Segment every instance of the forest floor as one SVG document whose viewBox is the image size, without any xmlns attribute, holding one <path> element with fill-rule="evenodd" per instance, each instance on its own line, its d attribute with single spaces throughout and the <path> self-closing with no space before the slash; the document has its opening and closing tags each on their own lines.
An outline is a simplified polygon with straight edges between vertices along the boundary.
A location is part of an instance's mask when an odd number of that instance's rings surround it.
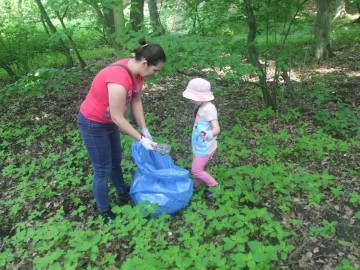
<svg viewBox="0 0 360 270">
<path fill-rule="evenodd" d="M 269 202 L 268 209 L 284 225 L 293 228 L 287 223 L 290 217 L 296 217 L 302 221 L 301 225 L 297 227 L 297 234 L 303 236 L 294 244 L 296 248 L 291 253 L 286 264 L 280 269 L 335 269 L 337 265 L 341 264 L 342 259 L 348 259 L 360 270 L 360 221 L 354 215 L 360 210 L 359 203 L 355 206 L 349 203 L 348 194 L 352 192 L 359 194 L 360 190 L 360 145 L 359 136 L 357 132 L 353 138 L 358 141 L 358 148 L 351 149 L 348 153 L 333 157 L 327 156 L 320 162 L 312 162 L 306 165 L 306 169 L 311 172 L 318 173 L 326 170 L 332 175 L 336 176 L 338 185 L 344 187 L 344 192 L 342 196 L 334 196 L 334 194 L 328 193 L 325 200 L 318 206 L 295 204 L 290 214 L 272 208 L 273 203 Z M 316 106 L 306 92 L 301 95 L 300 101 L 302 114 L 301 121 L 311 130 L 315 132 L 319 127 L 314 122 L 313 117 L 318 110 L 323 109 L 334 112 L 339 110 L 339 100 L 348 105 L 357 115 L 357 122 L 360 118 L 360 53 L 360 45 L 339 47 L 335 49 L 336 53 L 335 57 L 323 63 L 309 63 L 294 70 L 291 76 L 293 80 L 302 81 L 302 87 L 307 88 L 312 80 L 313 76 L 318 76 L 323 79 L 322 85 L 331 92 L 332 97 L 327 102 Z M 192 116 L 185 124 L 182 118 L 183 114 L 192 115 L 193 107 L 187 105 L 188 101 L 182 98 L 181 94 L 186 85 L 179 89 L 178 78 L 163 80 L 161 85 L 146 94 L 144 101 L 146 110 L 158 115 L 169 114 L 179 119 L 177 126 L 171 127 L 174 136 L 188 125 L 192 125 Z M 249 85 L 235 86 L 225 84 L 229 88 L 229 93 L 216 96 L 215 103 L 219 113 L 227 119 L 221 124 L 222 129 L 228 130 L 238 123 L 248 121 L 232 115 L 235 110 L 241 110 L 245 111 L 264 107 L 262 97 L 254 94 L 254 87 Z M 310 226 L 322 226 L 324 220 L 331 222 L 336 222 L 336 234 L 330 237 L 315 237 L 308 234 Z M 271 132 L 285 130 L 290 134 L 293 127 L 276 118 L 268 122 Z M 243 165 L 250 164 L 255 166 L 263 164 L 263 160 L 249 159 L 241 161 Z M 256 148 L 255 140 L 244 137 L 244 143 L 248 149 Z M 350 176 L 341 168 L 348 168 L 356 172 L 355 176 Z M 211 164 L 221 166 L 224 161 L 220 158 L 213 160 Z M 191 152 L 178 153 L 183 159 Z M 219 81 L 215 87 L 225 87 L 223 82 Z M 182 144 L 189 144 L 189 138 L 183 138 Z M 294 164 L 301 164 L 297 159 L 288 160 Z M 255 124 L 264 120 L 255 120 L 254 125 L 254 133 L 256 134 Z M 339 137 L 339 132 L 333 132 L 334 137 Z M 289 141 L 295 140 L 296 133 Z M 168 107 L 162 104 L 173 104 Z M 295 203 L 297 198 L 293 198 Z M 345 265 L 343 269 L 347 269 Z"/>
<path fill-rule="evenodd" d="M 359 205 L 350 204 L 347 196 L 343 195 L 335 196 L 329 192 L 326 197 L 318 206 L 302 205 L 295 202 L 290 212 L 284 212 L 272 209 L 270 200 L 268 209 L 285 227 L 289 226 L 287 214 L 302 221 L 297 227 L 297 234 L 304 236 L 294 243 L 295 248 L 291 253 L 285 265 L 280 267 L 284 269 L 331 269 L 340 264 L 343 258 L 350 260 L 353 265 L 360 267 L 360 221 L 353 216 L 359 210 Z M 293 72 L 293 78 L 302 78 L 302 87 L 306 88 L 306 81 L 311 81 L 312 76 L 319 75 L 323 78 L 323 84 L 331 93 L 336 98 L 317 106 L 312 102 L 308 102 L 311 98 L 304 93 L 300 100 L 302 108 L 301 120 L 310 129 L 318 130 L 312 116 L 320 109 L 326 109 L 330 111 L 337 111 L 340 105 L 336 99 L 340 99 L 354 111 L 359 119 L 360 87 L 360 45 L 350 47 L 346 46 L 335 48 L 336 56 L 328 61 L 318 65 L 314 63 L 310 66 L 304 66 Z M 162 119 L 170 115 L 175 119 L 176 125 L 169 127 L 169 138 L 181 134 L 184 128 L 192 125 L 193 106 L 186 100 L 182 98 L 181 94 L 191 76 L 184 79 L 184 75 L 180 75 L 164 79 L 150 90 L 146 90 L 143 97 L 145 111 L 158 116 L 158 126 L 149 127 L 152 131 L 163 127 Z M 219 82 L 213 86 L 216 92 L 216 87 L 228 87 L 228 92 L 216 97 L 215 103 L 219 113 L 225 121 L 220 123 L 222 130 L 230 130 L 232 126 L 246 120 L 231 116 L 235 110 L 252 110 L 263 107 L 263 102 L 261 96 L 254 94 L 254 87 L 249 85 L 233 86 Z M 343 155 L 335 157 L 326 157 L 319 162 L 308 163 L 306 169 L 317 174 L 325 169 L 331 174 L 335 176 L 338 182 L 343 188 L 344 194 L 355 193 L 360 194 L 360 185 L 359 172 L 360 158 L 359 147 Z M 82 77 L 82 83 L 74 85 L 69 98 L 49 96 L 49 100 L 38 100 L 39 104 L 31 106 L 39 108 L 46 106 L 47 113 L 66 119 L 64 123 L 76 126 L 76 110 L 85 96 L 93 76 Z M 330 237 L 309 236 L 306 232 L 309 226 L 318 226 L 323 224 L 323 219 L 331 222 L 336 221 L 336 233 Z M 290 135 L 292 127 L 274 117 L 268 124 L 272 131 L 287 130 Z M 4 220 L 1 226 L 2 237 L 14 233 L 14 219 Z M 188 159 L 191 151 L 178 151 L 174 150 L 174 162 L 178 159 Z M 2 199 L 6 197 L 5 191 L 13 189 L 17 183 L 5 183 L 1 180 Z M 255 165 L 259 165 L 264 160 L 248 159 L 240 162 Z M 244 137 L 244 143 L 250 151 L 254 146 L 254 141 Z M 348 177 L 347 172 L 343 171 L 344 166 L 356 172 L 355 176 Z M 95 206 L 88 206 L 87 213 L 90 217 L 96 212 Z M 64 201 L 65 213 L 72 213 L 74 205 L 66 205 Z M 210 165 L 220 165 L 224 160 L 215 158 Z M 81 200 L 92 200 L 90 192 L 81 198 Z M 189 145 L 189 138 L 179 138 L 184 145 Z M 53 126 L 60 133 L 67 128 L 60 126 Z M 254 123 L 259 122 L 268 120 L 254 119 Z M 184 121 L 184 115 L 189 115 L 188 121 Z M 58 152 L 64 151 L 58 144 Z M 298 163 L 296 158 L 288 162 Z M 17 114 L 14 119 L 23 117 Z M 28 114 L 25 106 L 23 113 Z M 256 135 L 255 124 L 253 128 Z M 28 205 L 28 210 L 33 207 Z M 331 78 L 326 75 L 332 74 Z"/>
</svg>

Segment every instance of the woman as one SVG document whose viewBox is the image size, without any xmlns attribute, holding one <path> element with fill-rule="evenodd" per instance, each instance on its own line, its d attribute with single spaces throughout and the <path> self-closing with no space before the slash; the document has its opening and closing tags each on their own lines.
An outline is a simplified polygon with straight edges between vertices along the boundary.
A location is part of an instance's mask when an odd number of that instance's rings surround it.
<svg viewBox="0 0 360 270">
<path fill-rule="evenodd" d="M 147 44 L 145 40 L 139 40 L 140 47 L 134 50 L 135 55 L 134 58 L 120 60 L 102 69 L 95 77 L 93 81 L 89 92 L 80 107 L 78 118 L 78 125 L 85 145 L 91 160 L 94 171 L 93 184 L 93 191 L 99 212 L 105 223 L 115 218 L 115 214 L 111 211 L 108 192 L 108 178 L 110 178 L 119 196 L 119 204 L 124 204 L 129 197 L 128 193 L 129 189 L 124 181 L 121 166 L 122 152 L 120 138 L 119 128 L 125 133 L 141 143 L 148 150 L 154 150 L 156 143 L 152 141 L 152 138 L 146 126 L 141 98 L 141 92 L 143 85 L 144 78 L 158 74 L 163 67 L 166 61 L 166 57 L 162 48 L 156 44 Z M 140 133 L 125 119 L 124 115 L 128 105 L 130 105 L 135 119 L 141 131 Z"/>
</svg>

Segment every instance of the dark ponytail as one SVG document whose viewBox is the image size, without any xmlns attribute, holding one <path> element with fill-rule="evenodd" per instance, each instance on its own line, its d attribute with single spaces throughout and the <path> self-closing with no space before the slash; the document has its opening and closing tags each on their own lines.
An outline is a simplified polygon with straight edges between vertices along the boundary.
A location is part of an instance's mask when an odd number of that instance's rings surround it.
<svg viewBox="0 0 360 270">
<path fill-rule="evenodd" d="M 156 44 L 147 44 L 146 40 L 144 39 L 140 39 L 139 42 L 140 47 L 134 50 L 135 56 L 136 61 L 141 61 L 142 59 L 146 59 L 146 62 L 147 60 L 149 66 L 156 66 L 160 61 L 162 62 L 166 62 L 166 56 L 164 51 L 160 45 Z"/>
</svg>

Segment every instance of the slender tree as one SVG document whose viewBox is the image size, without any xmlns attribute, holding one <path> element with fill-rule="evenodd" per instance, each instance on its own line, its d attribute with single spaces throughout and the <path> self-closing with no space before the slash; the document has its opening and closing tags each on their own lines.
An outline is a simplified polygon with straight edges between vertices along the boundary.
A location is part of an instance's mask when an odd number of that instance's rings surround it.
<svg viewBox="0 0 360 270">
<path fill-rule="evenodd" d="M 44 29 L 45 29 L 45 31 L 49 37 L 51 37 L 51 33 L 50 33 L 46 24 L 44 20 L 44 18 L 45 17 L 41 16 L 40 20 L 42 24 Z"/>
<path fill-rule="evenodd" d="M 46 11 L 41 1 L 42 0 L 35 0 L 41 14 L 53 35 L 58 35 L 58 32 L 56 28 L 51 21 L 51 20 Z M 58 37 L 58 43 L 61 49 L 67 60 L 67 62 L 66 66 L 68 67 L 72 67 L 74 63 L 69 49 L 61 38 L 62 37 Z"/>
<path fill-rule="evenodd" d="M 132 30 L 134 31 L 138 31 L 140 28 L 141 23 L 144 21 L 144 0 L 131 0 L 130 17 L 130 18 L 132 25 Z"/>
<path fill-rule="evenodd" d="M 125 19 L 123 9 L 124 11 L 124 5 L 123 0 L 119 0 L 113 9 L 114 19 L 114 26 L 115 41 L 114 39 L 115 44 L 117 44 L 115 47 L 116 52 L 119 57 L 125 57 L 124 52 L 122 48 L 124 47 L 125 35 Z"/>
<path fill-rule="evenodd" d="M 150 18 L 153 28 L 154 32 L 159 31 L 159 35 L 161 35 L 165 34 L 165 30 L 162 24 L 161 23 L 157 6 L 157 0 L 148 0 L 148 4 L 149 10 Z"/>
<path fill-rule="evenodd" d="M 290 70 L 288 62 L 289 55 L 285 49 L 285 44 L 290 32 L 291 27 L 295 19 L 303 7 L 307 0 L 290 1 L 258 1 L 244 0 L 245 15 L 248 26 L 247 47 L 250 62 L 255 67 L 259 80 L 258 84 L 262 91 L 264 102 L 266 106 L 276 110 L 278 106 L 277 101 L 277 94 L 280 83 L 280 77 L 284 80 L 284 86 L 288 91 L 295 106 L 299 106 L 299 102 L 295 92 L 294 86 L 289 75 Z M 257 19 L 261 17 L 262 23 L 263 31 L 267 40 L 271 31 L 274 35 L 277 48 L 272 47 L 266 42 L 267 49 L 270 53 L 265 52 L 260 56 L 264 61 L 264 65 L 260 60 L 259 52 L 256 46 L 256 37 L 258 34 L 258 26 Z M 274 74 L 271 77 L 267 69 L 269 59 L 273 61 Z M 282 23 L 281 29 L 280 40 L 277 42 L 277 30 Z M 283 14 L 281 10 L 286 6 L 289 12 Z M 258 15 L 255 15 L 255 10 Z"/>
<path fill-rule="evenodd" d="M 119 42 L 123 34 L 125 27 L 124 17 L 123 12 L 123 0 L 117 0 L 116 5 L 112 4 L 103 4 L 96 0 L 83 0 L 83 2 L 91 6 L 95 11 L 104 28 L 104 35 L 105 39 L 115 50 L 120 57 L 123 53 L 123 49 L 122 42 Z"/>
<path fill-rule="evenodd" d="M 63 19 L 66 12 L 65 12 L 63 16 L 60 15 L 59 11 L 55 11 L 55 13 L 61 24 L 67 37 L 69 41 L 69 43 L 71 47 L 75 53 L 77 57 L 82 68 L 84 68 L 86 67 L 86 63 L 85 62 L 81 56 L 76 44 L 72 38 L 72 37 L 67 30 L 67 28 L 65 24 Z"/>
<path fill-rule="evenodd" d="M 272 107 L 275 111 L 277 106 L 276 104 L 276 100 L 273 99 L 273 94 L 270 92 L 275 91 L 269 87 L 267 83 L 266 76 L 264 69 L 259 60 L 258 53 L 255 46 L 255 42 L 257 30 L 257 23 L 256 18 L 254 14 L 254 10 L 250 0 L 244 0 L 247 22 L 249 30 L 248 33 L 247 40 L 249 57 L 252 64 L 257 70 L 258 78 L 259 76 L 259 81 L 263 96 L 264 102 L 267 107 Z"/>
</svg>

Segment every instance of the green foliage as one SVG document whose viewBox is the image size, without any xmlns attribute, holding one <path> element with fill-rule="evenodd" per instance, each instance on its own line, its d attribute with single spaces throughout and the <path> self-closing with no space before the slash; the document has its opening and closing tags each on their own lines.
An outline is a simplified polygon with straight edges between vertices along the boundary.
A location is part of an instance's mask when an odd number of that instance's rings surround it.
<svg viewBox="0 0 360 270">
<path fill-rule="evenodd" d="M 324 226 L 318 227 L 311 226 L 310 228 L 312 237 L 313 236 L 315 236 L 319 235 L 325 237 L 330 237 L 336 233 L 336 229 L 337 221 L 334 221 L 330 222 L 326 220 L 324 220 L 323 223 Z"/>
<path fill-rule="evenodd" d="M 324 109 L 317 111 L 314 116 L 316 123 L 322 126 L 324 130 L 334 135 L 341 136 L 347 138 L 356 137 L 360 135 L 360 124 L 359 126 L 360 121 L 355 113 L 346 105 L 341 105 L 338 111 L 331 111 Z"/>
<path fill-rule="evenodd" d="M 360 203 L 360 194 L 356 193 L 353 193 L 353 192 L 349 194 L 349 202 L 353 204 L 354 205 L 359 205 Z"/>
<path fill-rule="evenodd" d="M 212 166 L 211 171 L 215 174 L 222 187 L 211 204 L 202 198 L 205 191 L 201 188 L 196 190 L 188 207 L 173 217 L 163 215 L 156 219 L 146 217 L 155 208 L 145 202 L 137 206 L 112 207 L 118 216 L 114 222 L 104 225 L 94 214 L 91 186 L 92 174 L 86 150 L 76 127 L 72 124 L 66 125 L 63 120 L 51 115 L 46 118 L 32 118 L 32 130 L 23 124 L 30 119 L 23 118 L 16 122 L 2 122 L 0 126 L 1 144 L 1 154 L 4 159 L 1 175 L 9 181 L 19 181 L 15 188 L 7 191 L 8 200 L 0 202 L 6 210 L 6 217 L 16 222 L 16 231 L 4 240 L 4 247 L 0 253 L 0 265 L 11 268 L 20 261 L 27 260 L 31 269 L 102 268 L 106 265 L 119 269 L 176 269 L 271 269 L 286 263 L 297 239 L 296 232 L 277 219 L 272 211 L 290 214 L 295 202 L 303 206 L 318 206 L 327 198 L 327 192 L 340 196 L 348 196 L 349 204 L 358 205 L 358 195 L 336 184 L 335 178 L 326 171 L 314 173 L 296 163 L 287 161 L 291 155 L 298 155 L 305 164 L 334 153 L 341 153 L 349 148 L 349 143 L 336 139 L 319 131 L 315 133 L 306 133 L 304 129 L 296 128 L 301 137 L 290 140 L 290 134 L 284 130 L 272 131 L 266 121 L 275 121 L 278 115 L 268 109 L 237 114 L 257 121 L 257 125 L 250 122 L 243 125 L 239 123 L 229 128 L 224 127 L 221 134 L 217 156 L 221 163 Z M 145 116 L 148 124 L 160 127 L 156 132 L 161 141 L 172 137 L 171 144 L 177 152 L 184 152 L 188 146 L 179 144 L 182 136 L 190 136 L 191 128 L 183 128 L 183 134 L 173 136 L 172 126 L 179 124 L 172 115 L 160 116 L 150 112 Z M 122 136 L 124 177 L 130 180 L 136 169 L 131 156 L 132 139 L 128 136 Z M 314 236 L 331 237 L 336 231 L 336 223 L 324 220 L 323 224 L 309 228 L 307 233 Z M 285 121 L 298 120 L 298 112 L 291 111 Z M 175 163 L 189 165 L 187 158 L 179 155 Z M 13 115 L 21 111 L 18 107 L 9 105 L 9 112 Z M 255 147 L 244 144 L 244 138 L 253 138 Z M 67 127 L 60 132 L 54 129 L 54 125 Z M 48 213 L 50 208 L 57 211 Z M 249 160 L 257 161 L 250 165 Z M 56 149 L 60 144 L 62 151 Z M 18 149 L 23 149 L 20 155 Z"/>
<path fill-rule="evenodd" d="M 355 31 L 357 29 L 352 27 L 354 23 L 344 16 L 343 18 L 340 18 L 334 21 L 333 20 L 333 25 L 332 38 L 335 42 L 339 42 L 340 41 L 346 43 L 352 44 L 357 41 L 360 37 L 359 31 Z M 358 0 L 354 1 L 348 1 L 351 2 L 357 2 L 358 7 L 360 4 Z M 359 12 L 358 8 L 357 7 L 357 11 L 353 12 L 355 13 Z"/>
<path fill-rule="evenodd" d="M 298 108 L 287 108 L 286 112 L 282 113 L 280 116 L 283 122 L 284 121 L 286 123 L 294 122 L 294 121 L 298 120 L 301 116 L 302 115 Z"/>
<path fill-rule="evenodd" d="M 18 77 L 30 71 L 35 64 L 33 59 L 39 54 L 44 52 L 44 47 L 46 47 L 47 38 L 44 32 L 39 30 L 33 24 L 24 24 L 18 23 L 14 24 L 6 25 L 0 24 L 0 31 L 3 35 L 0 35 L 0 42 L 1 46 L 0 55 L 1 60 L 0 64 L 0 68 L 11 67 L 15 76 Z"/>
<path fill-rule="evenodd" d="M 356 270 L 356 267 L 352 265 L 351 264 L 349 260 L 347 259 L 342 259 L 341 263 L 343 264 L 340 266 L 338 266 L 334 269 L 337 270 Z"/>
<path fill-rule="evenodd" d="M 22 100 L 26 98 L 36 97 L 40 97 L 44 95 L 55 94 L 66 94 L 64 90 L 68 87 L 69 84 L 79 82 L 79 79 L 74 71 L 76 69 L 63 70 L 65 69 L 45 68 L 41 68 L 33 72 L 29 73 L 25 76 L 15 82 L 15 83 L 7 85 L 1 94 L 2 96 L 2 101 L 6 102 L 12 99 L 14 95 L 18 95 L 18 100 Z"/>
<path fill-rule="evenodd" d="M 342 158 L 357 147 L 356 141 L 349 139 L 358 135 L 356 112 L 342 103 L 320 78 L 315 78 L 311 96 L 316 105 L 322 106 L 313 117 L 320 128 L 304 124 L 299 109 L 288 109 L 281 112 L 251 107 L 234 106 L 229 115 L 221 115 L 221 132 L 216 156 L 209 169 L 222 185 L 213 202 L 204 200 L 206 190 L 202 187 L 196 189 L 190 204 L 181 212 L 171 217 L 163 215 L 156 219 L 148 217 L 156 207 L 146 202 L 139 205 L 118 207 L 112 202 L 113 210 L 118 216 L 114 222 L 105 226 L 97 216 L 91 188 L 92 168 L 75 122 L 53 114 L 48 107 L 34 108 L 34 101 L 63 97 L 65 102 L 68 89 L 79 83 L 79 71 L 50 68 L 39 68 L 1 90 L 2 116 L 0 123 L 1 184 L 4 188 L 1 199 L 0 220 L 3 234 L 0 255 L 0 268 L 50 269 L 275 269 L 292 264 L 299 251 L 295 246 L 306 234 L 318 238 L 331 239 L 338 235 L 341 228 L 336 221 L 324 219 L 321 224 L 313 224 L 306 215 L 330 200 L 345 200 L 350 209 L 358 209 L 360 195 L 348 186 L 348 179 L 357 176 L 357 167 L 346 168 L 341 177 L 336 173 L 344 168 L 340 164 Z M 239 84 L 239 78 L 247 78 L 256 71 L 245 60 L 246 28 L 240 23 L 244 15 L 235 1 L 226 1 L 221 5 L 216 1 L 186 1 L 176 7 L 179 14 L 167 13 L 166 9 L 161 10 L 163 16 L 177 16 L 171 29 L 184 26 L 192 35 L 169 34 L 161 37 L 150 35 L 148 41 L 159 43 L 165 48 L 169 60 L 162 75 L 186 74 L 190 77 L 202 75 L 212 81 L 217 96 L 228 96 L 221 109 L 235 103 L 250 102 L 259 97 L 259 90 L 241 99 L 233 93 L 242 93 L 248 89 Z M 178 100 L 180 85 L 185 85 L 188 77 L 180 76 L 178 84 L 168 83 L 176 98 L 153 100 L 164 114 L 153 112 L 146 115 L 147 125 L 158 128 L 154 131 L 159 142 L 170 142 L 176 164 L 188 169 L 191 164 L 190 144 L 185 138 L 190 137 L 192 126 L 184 126 L 188 121 L 188 114 L 178 116 L 182 103 Z M 114 58 L 114 51 L 104 46 L 92 52 L 90 47 L 100 47 L 102 36 L 95 18 L 80 21 L 74 18 L 83 10 L 87 18 L 91 12 L 78 6 L 84 2 L 47 1 L 48 5 L 71 4 L 67 23 L 72 36 L 89 59 L 107 57 L 104 62 Z M 291 13 L 282 12 L 289 2 L 270 2 L 278 6 L 264 8 L 267 2 L 255 1 L 259 5 L 256 14 L 270 18 L 272 36 L 266 37 L 264 20 L 259 23 L 258 49 L 267 57 L 276 56 L 282 66 L 287 66 L 287 52 L 278 53 L 279 49 L 269 50 L 269 45 L 278 44 L 277 35 Z M 62 64 L 62 59 L 48 51 L 57 49 L 56 44 L 44 43 L 44 38 L 35 27 L 26 26 L 27 31 L 34 29 L 34 48 L 28 47 L 28 66 Z M 121 137 L 123 152 L 122 168 L 125 179 L 129 182 L 137 168 L 132 159 L 131 150 L 132 138 L 125 135 Z M 303 26 L 304 19 L 297 18 L 294 25 L 297 31 L 292 37 L 292 45 L 308 43 L 309 28 Z M 137 47 L 137 38 L 144 36 L 149 29 L 145 28 L 137 33 L 130 33 L 125 42 L 126 51 Z M 5 31 L 2 40 L 12 40 L 11 31 L 18 31 L 14 37 L 24 29 L 0 25 Z M 339 260 L 337 269 L 355 269 L 348 259 Z M 335 243 L 347 248 L 354 247 L 353 239 L 340 240 Z M 327 104 L 334 101 L 340 104 L 337 111 L 325 110 Z M 39 54 L 39 45 L 47 53 L 46 58 Z M 355 210 L 353 219 L 360 220 L 360 212 Z M 163 5 L 176 5 L 176 1 L 165 1 Z M 301 209 L 303 216 L 296 216 L 296 209 Z M 181 20 L 181 11 L 189 17 Z M 232 117 L 231 126 L 227 119 Z M 61 12 L 65 6 L 59 5 Z"/>
<path fill-rule="evenodd" d="M 35 5 L 32 1 L 21 1 L 3 0 L 0 5 L 0 44 L 1 48 L 0 53 L 0 68 L 4 68 L 8 71 L 8 75 L 15 79 L 30 71 L 33 63 L 32 60 L 36 55 L 44 51 L 47 45 L 46 43 L 47 37 L 45 32 L 33 22 L 38 19 L 33 13 Z M 12 69 L 15 74 L 11 74 L 6 68 Z"/>
<path fill-rule="evenodd" d="M 346 152 L 350 146 L 349 144 L 344 141 L 336 139 L 330 136 L 320 130 L 316 132 L 311 134 L 301 136 L 298 138 L 294 148 L 288 149 L 290 151 L 294 151 L 294 155 L 300 159 L 318 159 L 322 158 L 330 153 L 334 151 L 342 152 Z"/>
<path fill-rule="evenodd" d="M 178 35 L 169 35 L 158 38 L 158 42 L 166 49 L 166 53 L 169 57 L 163 73 L 167 75 L 190 70 L 192 73 L 197 74 L 200 72 L 206 72 L 206 77 L 212 82 L 220 78 L 220 73 L 224 72 L 224 79 L 233 82 L 237 82 L 239 77 L 248 75 L 255 70 L 253 67 L 245 63 L 241 63 L 241 53 L 244 49 L 244 45 L 238 45 L 235 52 L 233 51 L 232 44 L 233 41 L 229 40 L 229 43 L 221 41 L 220 39 L 208 37 L 206 38 L 196 35 L 176 36 Z"/>
<path fill-rule="evenodd" d="M 324 79 L 328 79 L 330 83 L 334 83 L 336 81 L 336 77 L 332 75 L 328 75 L 323 78 L 313 77 L 314 83 L 310 97 L 312 97 L 316 105 L 325 105 L 335 101 L 338 105 L 334 110 L 332 106 L 331 109 L 326 108 L 318 110 L 313 117 L 316 124 L 322 126 L 323 130 L 328 133 L 332 135 L 344 138 L 350 138 L 354 137 L 359 136 L 360 132 L 358 116 L 353 112 L 349 106 L 336 96 L 335 92 L 331 92 L 329 89 L 324 86 Z"/>
</svg>

